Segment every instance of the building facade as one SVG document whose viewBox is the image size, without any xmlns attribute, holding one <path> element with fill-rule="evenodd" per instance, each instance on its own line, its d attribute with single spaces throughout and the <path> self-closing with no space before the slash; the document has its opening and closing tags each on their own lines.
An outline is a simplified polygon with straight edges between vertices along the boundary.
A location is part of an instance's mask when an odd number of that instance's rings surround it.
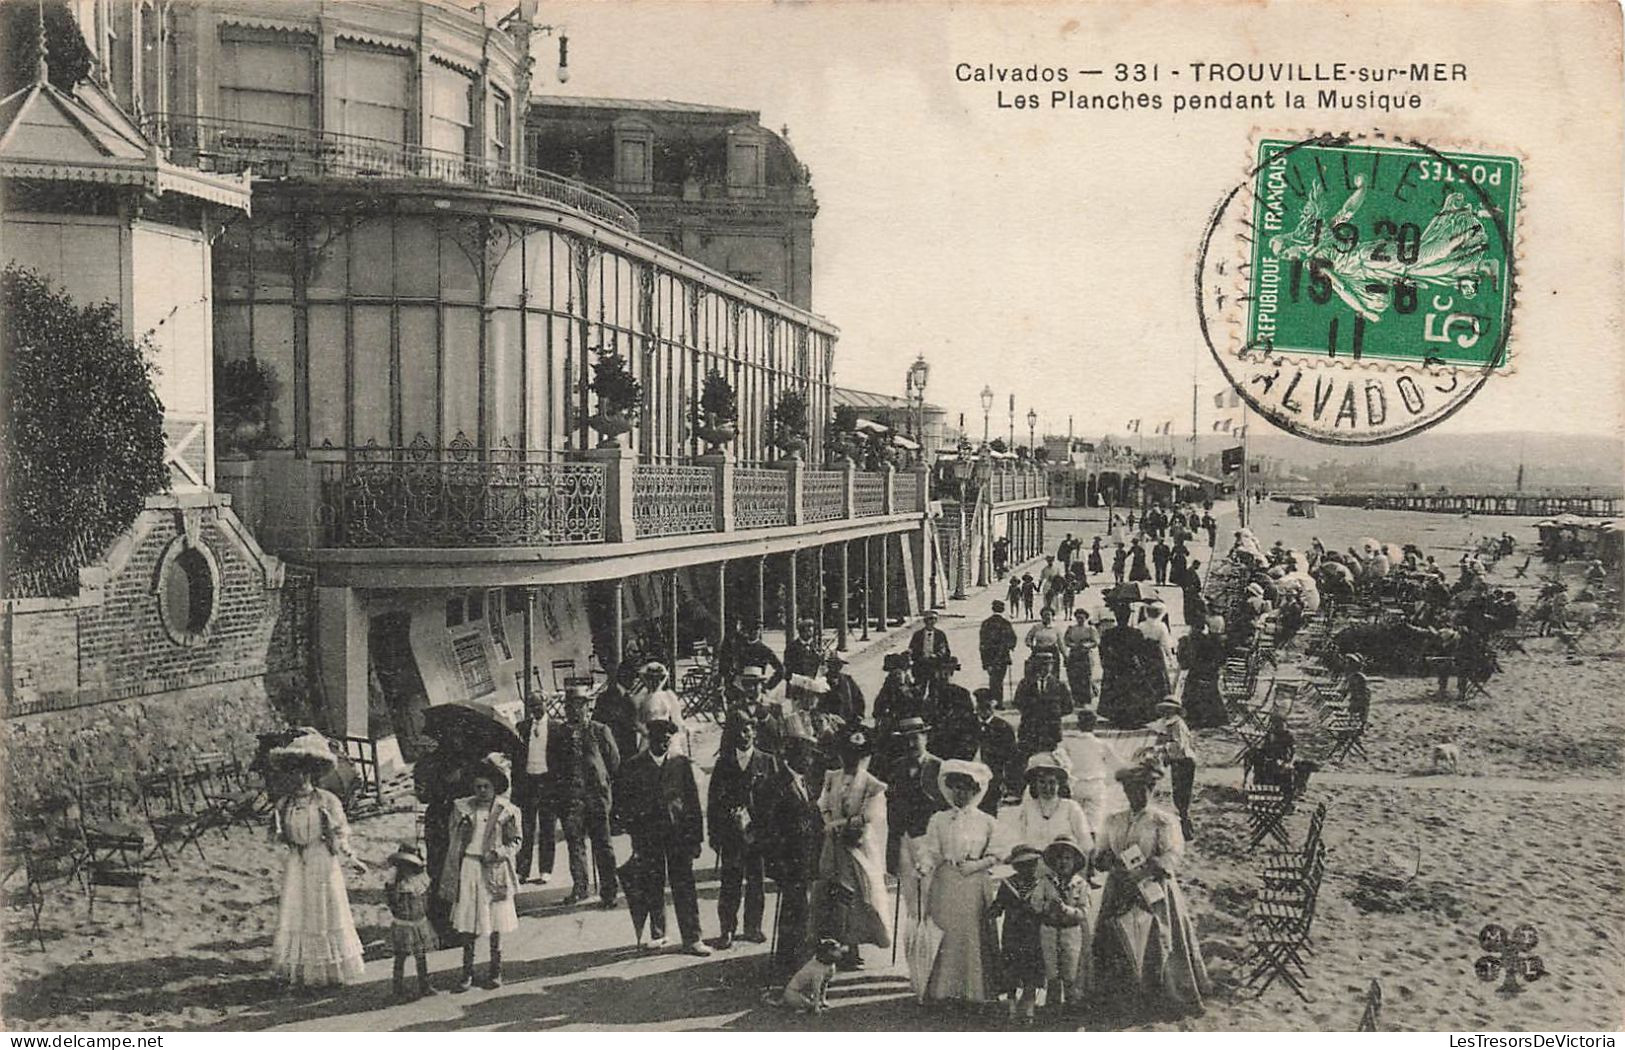
<svg viewBox="0 0 1625 1050">
<path fill-rule="evenodd" d="M 573 97 L 537 92 L 527 118 L 527 149 L 531 165 L 567 173 L 624 200 L 637 214 L 643 237 L 730 277 L 807 310 L 812 306 L 812 224 L 818 208 L 806 167 L 796 157 L 786 135 L 764 128 L 756 111 L 675 101 Z"/>
</svg>

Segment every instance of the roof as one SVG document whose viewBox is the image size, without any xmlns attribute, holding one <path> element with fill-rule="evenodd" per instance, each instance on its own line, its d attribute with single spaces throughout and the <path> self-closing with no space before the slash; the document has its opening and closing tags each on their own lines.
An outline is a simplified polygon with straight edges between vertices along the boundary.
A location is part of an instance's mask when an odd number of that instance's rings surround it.
<svg viewBox="0 0 1625 1050">
<path fill-rule="evenodd" d="M 731 115 L 754 120 L 759 117 L 759 111 L 741 108 L 672 100 L 638 99 L 578 96 L 558 96 L 548 94 L 533 97 L 533 106 L 588 109 L 597 108 L 654 112 L 695 113 L 725 115 Z"/>
<path fill-rule="evenodd" d="M 1192 470 L 1182 471 L 1180 477 L 1205 484 L 1218 485 L 1224 484 L 1223 480 Z"/>
<path fill-rule="evenodd" d="M 831 400 L 833 405 L 855 407 L 861 409 L 877 409 L 912 410 L 915 406 L 907 398 L 837 386 L 831 388 Z M 940 412 L 944 410 L 939 406 L 926 401 L 923 410 Z"/>
<path fill-rule="evenodd" d="M 0 100 L 0 176 L 138 186 L 158 194 L 173 191 L 248 211 L 251 191 L 248 177 L 207 174 L 170 164 L 119 108 L 89 81 L 69 94 L 40 78 L 28 86 Z"/>
</svg>

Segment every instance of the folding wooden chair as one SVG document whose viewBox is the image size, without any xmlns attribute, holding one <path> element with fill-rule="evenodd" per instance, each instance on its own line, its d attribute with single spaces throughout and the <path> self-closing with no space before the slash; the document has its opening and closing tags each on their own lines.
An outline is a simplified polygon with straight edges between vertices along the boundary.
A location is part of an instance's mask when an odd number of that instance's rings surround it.
<svg viewBox="0 0 1625 1050">
<path fill-rule="evenodd" d="M 168 847 L 174 845 L 178 854 L 189 845 L 195 848 L 201 860 L 208 861 L 201 844 L 201 835 L 210 825 L 204 813 L 187 806 L 183 800 L 185 792 L 179 772 L 168 770 L 145 775 L 138 779 L 137 792 L 143 813 L 153 836 L 154 845 L 148 859 L 154 854 L 160 856 L 171 870 L 174 866 Z"/>
<path fill-rule="evenodd" d="M 224 836 L 234 823 L 252 831 L 271 810 L 271 801 L 259 779 L 247 771 L 236 756 L 222 752 L 209 752 L 196 756 L 192 773 L 183 776 L 183 781 L 210 812 L 207 822 Z"/>
<path fill-rule="evenodd" d="M 379 770 L 378 750 L 377 741 L 368 738 L 347 736 L 340 739 L 344 753 L 357 770 L 362 780 L 361 794 L 371 791 L 378 806 L 383 805 L 381 776 Z"/>
<path fill-rule="evenodd" d="M 1285 820 L 1292 812 L 1294 803 L 1289 794 L 1280 786 L 1269 784 L 1254 784 L 1247 789 L 1246 796 L 1250 833 L 1248 849 L 1254 849 L 1266 838 L 1271 838 L 1285 848 L 1291 848 L 1290 839 L 1284 827 Z"/>
<path fill-rule="evenodd" d="M 565 683 L 571 678 L 575 676 L 576 661 L 572 658 L 551 660 L 549 666 L 551 671 L 554 688 L 551 692 L 562 693 Z"/>
<path fill-rule="evenodd" d="M 1373 978 L 1366 993 L 1363 1011 L 1357 1028 L 1358 1032 L 1376 1032 L 1383 1000 L 1383 994 L 1380 982 Z"/>
<path fill-rule="evenodd" d="M 1308 947 L 1324 864 L 1313 869 L 1311 882 L 1306 883 L 1302 896 L 1260 900 L 1249 916 L 1248 924 L 1252 953 L 1250 961 L 1253 968 L 1243 985 L 1250 988 L 1257 984 L 1256 993 L 1261 997 L 1276 979 L 1283 980 L 1304 1001 L 1309 1001 L 1300 979 L 1309 977 L 1303 956 Z"/>
<path fill-rule="evenodd" d="M 1357 753 L 1360 757 L 1370 759 L 1363 746 L 1362 739 L 1368 725 L 1368 720 L 1358 718 L 1349 712 L 1345 711 L 1334 715 L 1327 724 L 1327 730 L 1332 737 L 1327 762 L 1341 761 Z"/>
</svg>

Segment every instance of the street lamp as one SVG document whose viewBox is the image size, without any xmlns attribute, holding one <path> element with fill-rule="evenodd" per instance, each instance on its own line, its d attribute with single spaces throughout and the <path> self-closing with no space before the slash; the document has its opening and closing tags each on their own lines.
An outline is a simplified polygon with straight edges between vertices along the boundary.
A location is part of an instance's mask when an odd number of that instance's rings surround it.
<svg viewBox="0 0 1625 1050">
<path fill-rule="evenodd" d="M 915 406 L 914 430 L 913 439 L 923 447 L 923 415 L 924 393 L 929 377 L 930 367 L 921 353 L 907 370 L 905 380 L 910 399 L 914 401 Z"/>
<path fill-rule="evenodd" d="M 1009 447 L 1008 451 L 1013 453 L 1015 445 L 1014 441 L 1015 427 L 1016 403 L 1015 393 L 1011 393 L 1009 397 L 1008 410 L 1009 408 Z"/>
<path fill-rule="evenodd" d="M 1036 410 L 1030 408 L 1026 418 L 1029 425 L 1029 454 L 1036 462 L 1035 430 L 1038 418 Z"/>
<path fill-rule="evenodd" d="M 994 398 L 994 393 L 989 386 L 985 386 L 980 395 L 980 399 L 984 414 L 984 433 L 983 446 L 987 445 L 989 441 L 990 412 Z"/>
</svg>

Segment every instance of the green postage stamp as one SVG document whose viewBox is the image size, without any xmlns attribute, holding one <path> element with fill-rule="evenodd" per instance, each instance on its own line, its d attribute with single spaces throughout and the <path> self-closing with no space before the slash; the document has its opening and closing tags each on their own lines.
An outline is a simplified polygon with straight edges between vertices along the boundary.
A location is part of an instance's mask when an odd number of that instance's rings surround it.
<svg viewBox="0 0 1625 1050">
<path fill-rule="evenodd" d="M 1364 444 L 1395 440 L 1448 417 L 1509 362 L 1521 165 L 1516 157 L 1434 148 L 1424 143 L 1345 135 L 1324 135 L 1299 142 L 1272 136 L 1259 141 L 1250 177 L 1219 205 L 1203 245 L 1197 281 L 1203 333 L 1228 378 L 1254 409 L 1292 433 L 1337 444 Z"/>
</svg>

